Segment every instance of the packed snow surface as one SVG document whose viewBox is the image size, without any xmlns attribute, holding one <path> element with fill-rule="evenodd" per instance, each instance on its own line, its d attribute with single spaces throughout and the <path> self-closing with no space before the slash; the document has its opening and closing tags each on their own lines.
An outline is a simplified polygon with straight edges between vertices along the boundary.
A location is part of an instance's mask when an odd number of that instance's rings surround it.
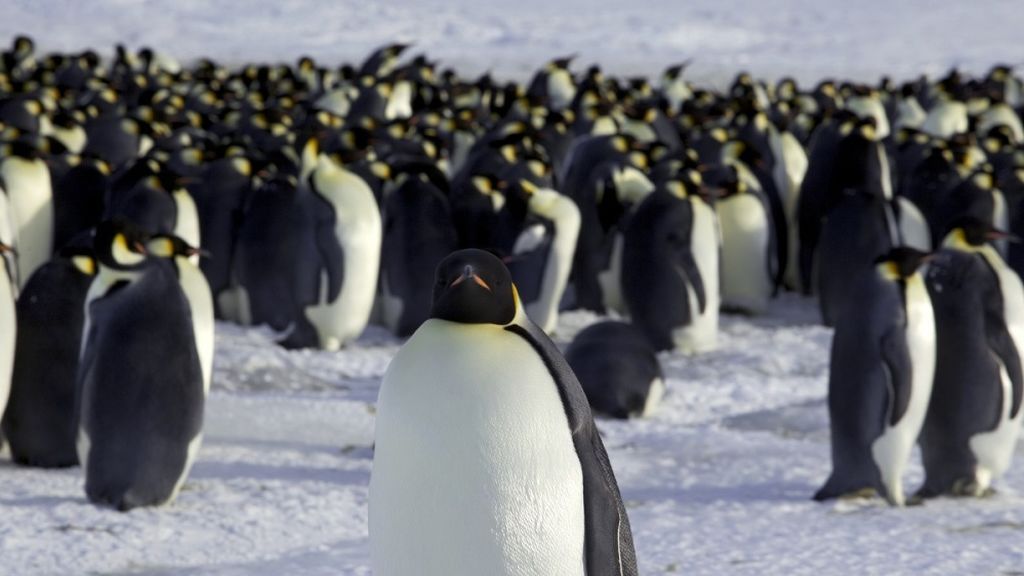
<svg viewBox="0 0 1024 576">
<path fill-rule="evenodd" d="M 598 421 L 631 516 L 641 574 L 1016 574 L 1024 561 L 1020 540 L 1024 522 L 1024 501 L 1014 490 L 1024 484 L 1020 457 L 992 498 L 977 500 L 937 499 L 917 508 L 891 509 L 879 500 L 818 504 L 809 499 L 830 472 L 826 366 L 832 331 L 818 326 L 814 301 L 787 294 L 762 318 L 723 316 L 720 349 L 698 357 L 662 354 L 669 387 L 661 408 L 648 421 Z M 273 345 L 267 333 L 219 323 L 213 392 L 208 406 L 205 443 L 184 491 L 172 506 L 121 513 L 92 506 L 85 500 L 80 469 L 51 471 L 16 468 L 0 455 L 0 557 L 5 575 L 81 573 L 267 575 L 368 574 L 367 489 L 372 459 L 374 404 L 379 380 L 401 342 L 375 327 L 343 352 L 288 352 Z M 562 345 L 597 316 L 571 312 L 556 339 Z M 916 456 L 907 479 L 910 490 L 921 481 Z"/>
<path fill-rule="evenodd" d="M 254 61 L 294 61 L 304 53 L 326 63 L 359 60 L 382 43 L 402 41 L 466 75 L 491 70 L 504 77 L 523 78 L 551 58 L 578 53 L 578 67 L 598 63 L 611 73 L 622 75 L 655 75 L 670 65 L 692 58 L 689 77 L 721 84 L 742 68 L 762 77 L 793 76 L 803 82 L 815 82 L 828 75 L 875 81 L 882 73 L 902 78 L 941 73 L 953 64 L 979 74 L 996 61 L 1020 64 L 1024 15 L 1019 0 L 986 0 L 951 2 L 871 0 L 653 0 L 635 3 L 618 0 L 517 0 L 513 2 L 466 0 L 400 0 L 373 2 L 362 0 L 281 0 L 254 2 L 243 0 L 111 0 L 82 2 L 63 0 L 5 0 L 0 3 L 0 42 L 19 33 L 32 33 L 43 49 L 74 51 L 92 48 L 108 53 L 117 42 L 133 47 L 147 45 L 182 59 L 210 56 L 234 63 Z"/>
</svg>

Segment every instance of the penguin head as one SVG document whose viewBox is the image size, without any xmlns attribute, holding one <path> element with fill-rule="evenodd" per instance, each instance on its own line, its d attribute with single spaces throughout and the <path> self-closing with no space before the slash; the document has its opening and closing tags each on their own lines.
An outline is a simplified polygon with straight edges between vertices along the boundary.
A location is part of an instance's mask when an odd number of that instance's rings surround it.
<svg viewBox="0 0 1024 576">
<path fill-rule="evenodd" d="M 142 228 L 125 219 L 115 219 L 102 222 L 97 227 L 93 240 L 93 245 L 97 261 L 104 265 L 117 270 L 130 270 L 140 268 L 146 261 L 146 250 L 145 245 L 148 235 Z"/>
<path fill-rule="evenodd" d="M 919 268 L 923 264 L 930 260 L 933 255 L 907 246 L 899 246 L 893 248 L 888 252 L 876 258 L 875 263 L 882 277 L 894 281 L 902 281 L 913 275 Z"/>
<path fill-rule="evenodd" d="M 967 216 L 954 221 L 943 245 L 959 250 L 971 252 L 977 251 L 987 243 L 996 240 L 1006 240 L 1019 242 L 1019 238 L 1012 234 L 998 229 L 989 222 L 974 216 Z"/>
<path fill-rule="evenodd" d="M 73 240 L 72 243 L 62 248 L 58 253 L 59 257 L 65 259 L 80 273 L 86 276 L 95 276 L 98 270 L 96 258 L 93 250 L 90 246 L 80 245 Z"/>
<path fill-rule="evenodd" d="M 145 249 L 146 253 L 159 258 L 172 258 L 177 256 L 190 257 L 195 255 L 208 256 L 209 254 L 200 248 L 189 245 L 185 240 L 177 236 L 169 234 L 160 234 L 150 237 L 145 245 Z"/>
<path fill-rule="evenodd" d="M 441 261 L 436 270 L 431 317 L 461 323 L 507 325 L 515 319 L 518 306 L 518 297 L 509 270 L 499 258 L 488 252 L 477 249 L 465 249 L 454 252 Z"/>
</svg>

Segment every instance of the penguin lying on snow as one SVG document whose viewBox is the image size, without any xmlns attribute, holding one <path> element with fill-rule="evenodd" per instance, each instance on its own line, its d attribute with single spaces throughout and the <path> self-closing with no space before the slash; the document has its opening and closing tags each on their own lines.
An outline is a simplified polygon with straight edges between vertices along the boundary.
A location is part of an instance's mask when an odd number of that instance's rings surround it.
<svg viewBox="0 0 1024 576">
<path fill-rule="evenodd" d="M 814 496 L 815 500 L 824 500 L 869 490 L 881 494 L 893 506 L 902 506 L 905 502 L 901 477 L 925 417 L 931 392 L 936 350 L 935 324 L 930 299 L 918 269 L 929 255 L 913 249 L 900 247 L 877 259 L 875 269 L 861 277 L 857 283 L 858 305 L 845 308 L 837 320 L 831 355 L 829 386 L 829 407 L 832 447 L 833 472 L 826 483 Z"/>
<path fill-rule="evenodd" d="M 665 390 L 662 371 L 656 353 L 642 332 L 630 324 L 612 321 L 606 321 L 590 326 L 578 334 L 566 351 L 566 360 L 576 374 L 594 412 L 621 419 L 649 416 L 660 402 Z"/>
<path fill-rule="evenodd" d="M 380 389 L 376 427 L 376 449 L 370 486 L 369 525 L 374 573 L 378 576 L 417 574 L 427 576 L 545 574 L 602 576 L 638 574 L 629 523 L 607 455 L 580 385 L 553 343 L 526 315 L 506 267 L 493 254 L 469 248 L 451 254 L 438 265 L 431 316 L 407 342 L 391 362 Z"/>
</svg>

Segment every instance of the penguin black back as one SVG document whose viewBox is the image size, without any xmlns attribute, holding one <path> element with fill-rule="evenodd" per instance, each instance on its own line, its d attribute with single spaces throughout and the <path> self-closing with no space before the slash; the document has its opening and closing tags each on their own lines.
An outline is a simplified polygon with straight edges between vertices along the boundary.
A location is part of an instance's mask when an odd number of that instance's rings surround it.
<svg viewBox="0 0 1024 576">
<path fill-rule="evenodd" d="M 672 331 L 692 322 L 693 317 L 688 296 L 692 291 L 700 311 L 706 306 L 707 300 L 702 279 L 691 251 L 690 236 L 693 220 L 692 208 L 689 203 L 664 191 L 658 191 L 650 195 L 638 206 L 625 232 L 623 251 L 622 286 L 624 298 L 633 322 L 647 337 L 658 351 L 674 348 Z"/>
<path fill-rule="evenodd" d="M 659 400 L 650 396 L 661 392 L 657 388 L 662 377 L 662 371 L 655 351 L 643 333 L 633 326 L 622 322 L 607 321 L 589 326 L 576 336 L 566 352 L 566 359 L 579 380 L 592 408 L 595 412 L 622 419 L 643 415 Z"/>
<path fill-rule="evenodd" d="M 10 446 L 13 460 L 19 464 L 44 467 L 63 467 L 77 464 L 76 442 L 78 418 L 76 411 L 76 379 L 84 318 L 85 297 L 96 271 L 96 262 L 87 250 L 72 249 L 53 259 L 35 271 L 25 285 L 17 302 L 18 330 L 10 401 L 3 416 L 3 433 Z"/>
</svg>

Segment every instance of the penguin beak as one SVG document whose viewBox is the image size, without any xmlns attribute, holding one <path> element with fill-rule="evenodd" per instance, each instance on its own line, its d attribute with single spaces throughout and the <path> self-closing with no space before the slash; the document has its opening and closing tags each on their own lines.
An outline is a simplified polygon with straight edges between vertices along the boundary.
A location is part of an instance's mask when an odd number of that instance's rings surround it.
<svg viewBox="0 0 1024 576">
<path fill-rule="evenodd" d="M 491 287 L 481 278 L 477 276 L 471 265 L 467 265 L 464 270 L 465 271 L 448 286 L 452 288 L 460 284 L 468 279 L 470 279 L 479 286 L 489 291 L 492 291 Z"/>
<path fill-rule="evenodd" d="M 3 243 L 0 243 L 0 254 L 4 254 L 8 253 L 12 254 L 16 257 L 18 255 L 17 250 L 13 247 Z"/>
<path fill-rule="evenodd" d="M 145 246 L 142 242 L 136 241 L 131 244 L 131 250 L 136 253 L 144 255 L 148 254 L 147 250 Z"/>
<path fill-rule="evenodd" d="M 986 239 L 991 241 L 1000 240 L 1004 240 L 1013 243 L 1021 243 L 1021 238 L 1018 236 L 1012 233 L 996 229 L 993 229 L 986 233 Z"/>
<path fill-rule="evenodd" d="M 212 259 L 212 254 L 208 250 L 201 248 L 197 248 L 193 247 L 188 250 L 188 256 L 192 256 L 197 255 L 201 258 Z"/>
</svg>

